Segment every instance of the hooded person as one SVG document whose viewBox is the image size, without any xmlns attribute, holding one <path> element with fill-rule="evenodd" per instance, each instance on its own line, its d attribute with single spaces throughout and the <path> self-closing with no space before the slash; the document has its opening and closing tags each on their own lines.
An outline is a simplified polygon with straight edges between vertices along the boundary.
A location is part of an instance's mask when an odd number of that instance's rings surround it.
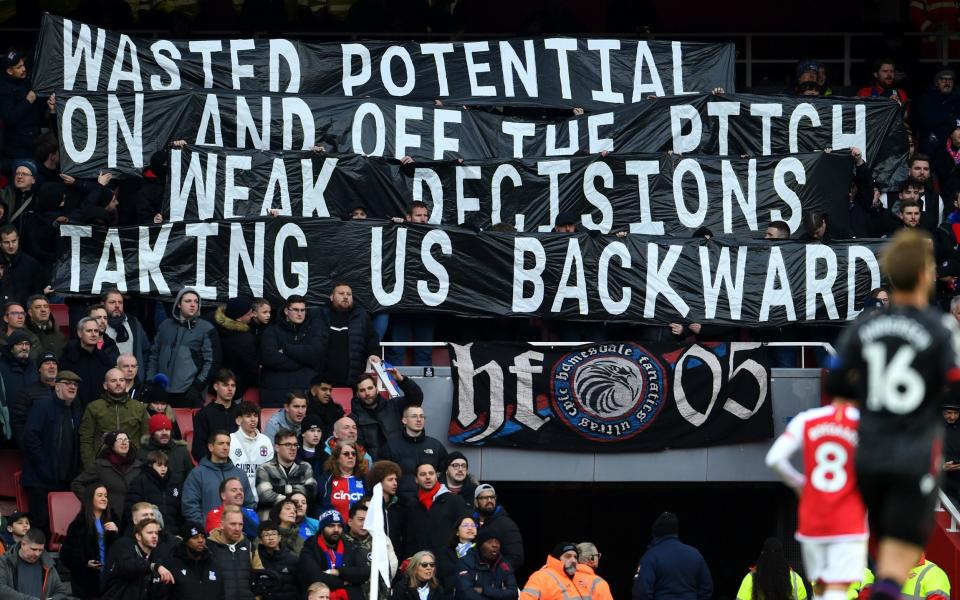
<svg viewBox="0 0 960 600">
<path fill-rule="evenodd" d="M 21 390 L 38 381 L 38 373 L 36 365 L 31 358 L 31 353 L 36 347 L 39 356 L 39 344 L 33 334 L 18 328 L 8 337 L 0 355 L 0 377 L 2 377 L 3 389 L 8 405 L 13 404 L 13 401 Z"/>
<path fill-rule="evenodd" d="M 148 361 L 147 378 L 151 379 L 159 373 L 165 374 L 169 379 L 168 392 L 171 404 L 177 408 L 198 408 L 202 405 L 206 386 L 214 368 L 214 345 L 212 336 L 217 334 L 209 322 L 200 318 L 201 302 L 199 293 L 192 288 L 183 288 L 177 295 L 172 312 L 172 318 L 164 320 L 158 328 L 154 344 Z"/>
<path fill-rule="evenodd" d="M 456 597 L 468 600 L 514 600 L 518 594 L 517 580 L 513 569 L 500 553 L 500 542 L 494 533 L 489 530 L 483 533 L 478 533 L 475 540 L 476 546 L 459 560 L 459 570 L 455 583 Z"/>
<path fill-rule="evenodd" d="M 0 118 L 4 123 L 4 158 L 28 158 L 33 156 L 34 142 L 47 122 L 49 109 L 46 99 L 38 96 L 31 87 L 30 77 L 28 77 L 23 54 L 13 49 L 0 58 L 0 69 L 4 69 L 0 75 Z"/>
</svg>

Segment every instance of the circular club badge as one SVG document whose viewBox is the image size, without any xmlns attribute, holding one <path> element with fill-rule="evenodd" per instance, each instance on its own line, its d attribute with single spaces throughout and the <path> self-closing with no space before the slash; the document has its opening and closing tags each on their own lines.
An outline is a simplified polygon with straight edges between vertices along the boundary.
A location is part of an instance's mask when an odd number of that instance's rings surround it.
<svg viewBox="0 0 960 600">
<path fill-rule="evenodd" d="M 551 401 L 555 413 L 566 425 L 585 438 L 606 442 L 614 442 L 628 439 L 640 433 L 654 421 L 664 403 L 667 393 L 666 371 L 659 361 L 643 347 L 629 343 L 612 343 L 599 345 L 566 354 L 553 366 L 550 383 Z"/>
</svg>

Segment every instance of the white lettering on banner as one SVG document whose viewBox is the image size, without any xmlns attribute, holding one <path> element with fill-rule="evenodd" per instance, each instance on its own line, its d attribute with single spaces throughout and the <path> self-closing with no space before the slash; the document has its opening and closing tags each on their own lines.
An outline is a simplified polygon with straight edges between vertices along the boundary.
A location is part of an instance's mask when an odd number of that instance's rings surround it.
<svg viewBox="0 0 960 600">
<path fill-rule="evenodd" d="M 570 82 L 570 73 L 567 52 L 577 52 L 577 42 L 575 39 L 563 38 L 548 38 L 543 41 L 545 49 L 556 51 L 558 68 L 557 73 L 561 91 L 561 97 L 568 100 L 572 98 Z"/>
<path fill-rule="evenodd" d="M 354 96 L 354 87 L 358 87 L 366 83 L 370 80 L 372 73 L 371 56 L 369 51 L 363 44 L 353 43 L 341 44 L 342 58 L 342 86 L 345 96 Z M 354 73 L 353 68 L 353 58 L 356 57 L 360 59 L 360 68 L 359 72 Z"/>
<path fill-rule="evenodd" d="M 520 174 L 512 164 L 506 163 L 497 167 L 491 180 L 491 223 L 494 225 L 501 223 L 502 195 L 502 190 L 503 180 L 508 179 L 512 182 L 514 188 L 522 187 L 522 180 Z M 518 214 L 515 229 L 519 232 L 523 231 L 522 215 Z"/>
<path fill-rule="evenodd" d="M 806 173 L 802 162 L 794 157 L 786 157 L 776 163 L 774 174 L 774 187 L 778 196 L 786 202 L 791 212 L 789 218 L 785 218 L 779 209 L 771 209 L 770 214 L 771 221 L 781 220 L 786 222 L 792 233 L 799 229 L 802 216 L 802 207 L 799 197 L 796 192 L 787 185 L 785 178 L 787 173 L 792 173 L 798 185 L 806 185 Z"/>
<path fill-rule="evenodd" d="M 600 177 L 605 189 L 614 189 L 614 178 L 612 168 L 606 162 L 593 162 L 588 165 L 583 178 L 583 190 L 584 196 L 588 202 L 600 210 L 601 218 L 599 222 L 595 221 L 591 213 L 581 214 L 581 219 L 586 229 L 595 230 L 605 234 L 609 233 L 613 224 L 613 208 L 608 198 L 597 190 L 595 180 Z"/>
<path fill-rule="evenodd" d="M 751 158 L 748 162 L 747 191 L 745 195 L 731 164 L 728 160 L 721 160 L 721 181 L 722 193 L 723 229 L 724 233 L 733 233 L 733 211 L 732 200 L 735 195 L 737 203 L 750 229 L 754 231 L 758 230 L 758 223 L 756 211 L 757 202 L 756 191 L 756 159 Z"/>
<path fill-rule="evenodd" d="M 214 208 L 216 192 L 216 183 L 218 155 L 213 153 L 207 153 L 206 175 L 201 169 L 201 154 L 190 151 L 190 160 L 186 173 L 182 173 L 182 149 L 171 149 L 170 154 L 170 220 L 175 222 L 184 220 L 188 203 L 193 198 L 197 203 L 197 219 L 202 220 L 208 220 L 214 218 Z"/>
<path fill-rule="evenodd" d="M 537 98 L 539 95 L 534 45 L 532 40 L 523 40 L 524 58 L 522 62 L 510 43 L 506 41 L 499 41 L 500 57 L 505 96 L 510 98 L 515 97 L 514 86 L 514 73 L 518 78 L 523 87 L 526 94 L 529 98 Z"/>
<path fill-rule="evenodd" d="M 81 64 L 83 65 L 87 91 L 95 91 L 99 90 L 100 73 L 104 56 L 104 50 L 106 38 L 106 31 L 96 27 L 96 43 L 92 41 L 91 27 L 81 23 L 76 41 L 73 35 L 73 21 L 64 18 L 63 23 L 63 88 L 69 91 L 74 89 Z"/>
<path fill-rule="evenodd" d="M 681 254 L 683 246 L 677 245 L 670 245 L 662 263 L 659 259 L 660 248 L 657 244 L 650 242 L 647 246 L 646 288 L 644 300 L 644 318 L 652 319 L 655 315 L 657 297 L 662 294 L 673 306 L 682 317 L 686 316 L 690 309 L 686 302 L 671 286 L 669 282 L 669 277 Z"/>
<path fill-rule="evenodd" d="M 239 95 L 236 99 L 236 147 L 242 149 L 247 147 L 247 139 L 248 133 L 251 141 L 250 147 L 262 150 L 266 150 L 270 148 L 271 101 L 266 95 L 261 98 L 261 131 L 257 132 L 257 127 L 245 97 Z"/>
<path fill-rule="evenodd" d="M 567 156 L 572 155 L 579 149 L 579 121 L 570 119 L 567 123 L 567 135 L 568 145 L 565 147 L 557 147 L 557 124 L 548 124 L 546 128 L 545 156 Z"/>
<path fill-rule="evenodd" d="M 659 174 L 660 169 L 658 161 L 650 161 L 628 160 L 625 164 L 625 170 L 627 174 L 637 176 L 638 188 L 638 196 L 641 219 L 639 223 L 632 223 L 628 226 L 631 234 L 664 235 L 664 226 L 662 221 L 653 221 L 651 212 L 649 178 Z"/>
<path fill-rule="evenodd" d="M 268 181 L 266 194 L 264 195 L 259 215 L 263 216 L 269 214 L 274 208 L 274 199 L 279 191 L 281 205 L 278 209 L 279 215 L 288 216 L 292 216 L 292 211 L 290 194 L 286 171 L 283 159 L 278 157 L 272 161 L 272 166 Z"/>
<path fill-rule="evenodd" d="M 232 298 L 238 296 L 240 269 L 240 263 L 242 262 L 251 295 L 255 297 L 262 297 L 264 288 L 264 257 L 265 223 L 259 222 L 254 224 L 254 245 L 252 255 L 244 235 L 243 225 L 239 223 L 232 223 L 228 255 L 228 296 Z"/>
<path fill-rule="evenodd" d="M 202 40 L 198 41 L 192 41 L 188 42 L 188 48 L 190 52 L 201 54 L 204 77 L 203 88 L 208 89 L 212 88 L 214 84 L 214 78 L 212 68 L 212 54 L 215 52 L 221 52 L 223 48 L 221 40 Z"/>
<path fill-rule="evenodd" d="M 302 216 L 310 217 L 315 214 L 320 217 L 330 217 L 325 196 L 325 191 L 332 177 L 339 159 L 331 157 L 324 159 L 322 168 L 316 180 L 313 179 L 313 159 L 300 159 L 303 185 L 303 205 Z"/>
<path fill-rule="evenodd" d="M 562 174 L 569 174 L 571 170 L 571 164 L 570 160 L 558 160 L 554 161 L 537 161 L 537 171 L 538 175 L 547 175 L 549 178 L 549 220 L 548 224 L 539 226 L 537 231 L 544 232 L 548 232 L 553 230 L 556 218 L 560 211 L 559 206 L 559 176 Z"/>
<path fill-rule="evenodd" d="M 551 307 L 551 312 L 558 313 L 563 310 L 563 301 L 569 298 L 577 300 L 580 315 L 588 315 L 587 287 L 584 270 L 584 261 L 577 237 L 571 237 L 568 241 L 567 249 L 556 295 Z M 570 279 L 575 273 L 576 281 L 571 283 Z"/>
<path fill-rule="evenodd" d="M 837 260 L 835 252 L 828 246 L 821 244 L 808 244 L 804 245 L 805 253 L 806 284 L 805 288 L 806 317 L 809 321 L 815 319 L 817 307 L 817 295 L 821 296 L 828 315 L 831 320 L 838 320 L 839 316 L 832 289 L 837 277 Z M 818 264 L 822 261 L 826 266 L 825 273 L 822 278 L 817 276 Z"/>
<path fill-rule="evenodd" d="M 674 153 L 682 155 L 691 152 L 697 151 L 700 147 L 703 127 L 701 115 L 695 106 L 689 105 L 672 105 L 670 109 L 671 130 L 672 138 L 672 148 Z M 683 127 L 686 122 L 690 122 L 690 133 L 683 134 Z"/>
<path fill-rule="evenodd" d="M 181 87 L 181 78 L 177 61 L 181 60 L 182 56 L 175 44 L 168 40 L 159 40 L 152 44 L 150 48 L 157 66 L 167 73 L 169 79 L 169 83 L 164 83 L 160 75 L 151 75 L 150 80 L 150 89 L 157 91 L 178 91 Z"/>
<path fill-rule="evenodd" d="M 866 128 L 866 106 L 862 103 L 854 106 L 854 131 L 850 133 L 843 133 L 843 105 L 835 104 L 832 111 L 832 143 L 831 148 L 835 149 L 855 147 L 859 148 L 865 161 L 869 160 L 867 151 Z"/>
<path fill-rule="evenodd" d="M 80 287 L 81 255 L 81 238 L 85 238 L 92 237 L 92 226 L 62 225 L 59 229 L 60 237 L 70 237 L 71 256 L 70 261 L 70 291 L 76 293 L 81 291 Z"/>
<path fill-rule="evenodd" d="M 287 240 L 293 239 L 299 248 L 306 248 L 308 244 L 303 230 L 297 225 L 293 223 L 286 223 L 281 227 L 274 244 L 274 266 L 273 270 L 275 281 L 279 295 L 284 298 L 294 294 L 299 295 L 306 295 L 309 284 L 308 262 L 304 261 L 293 261 L 289 263 L 290 273 L 296 276 L 297 284 L 293 287 L 288 286 L 286 282 L 286 273 L 284 257 Z"/>
<path fill-rule="evenodd" d="M 847 260 L 847 309 L 846 320 L 853 320 L 860 311 L 856 309 L 856 300 L 866 297 L 866 290 L 872 290 L 880 287 L 880 271 L 878 262 L 873 252 L 862 246 L 849 246 Z M 857 261 L 864 262 L 870 274 L 870 284 L 864 290 L 858 292 L 857 279 Z"/>
<path fill-rule="evenodd" d="M 161 263 L 171 234 L 172 224 L 167 223 L 161 226 L 155 242 L 151 246 L 150 239 L 150 227 L 139 226 L 138 253 L 139 279 L 139 292 L 146 295 L 152 291 L 151 280 L 159 294 L 169 296 L 171 292 L 161 269 Z"/>
<path fill-rule="evenodd" d="M 787 271 L 780 248 L 774 245 L 770 249 L 760 310 L 759 323 L 768 322 L 771 307 L 778 306 L 784 306 L 788 321 L 796 321 L 794 302 Z"/>
<path fill-rule="evenodd" d="M 431 290 L 427 281 L 417 279 L 417 290 L 422 302 L 427 306 L 433 307 L 438 306 L 444 302 L 448 296 L 450 284 L 449 274 L 444 266 L 432 256 L 432 250 L 434 246 L 439 246 L 441 253 L 448 256 L 452 255 L 453 251 L 451 241 L 447 232 L 439 229 L 432 229 L 424 235 L 421 246 L 421 261 L 427 271 L 437 278 L 438 284 L 436 293 Z"/>
<path fill-rule="evenodd" d="M 206 285 L 206 271 L 207 237 L 218 235 L 219 223 L 189 223 L 185 225 L 184 235 L 188 237 L 196 237 L 196 278 L 194 286 L 201 298 L 210 300 L 217 299 L 217 287 Z"/>
<path fill-rule="evenodd" d="M 296 93 L 300 91 L 301 76 L 300 59 L 294 44 L 284 39 L 270 39 L 269 44 L 269 82 L 268 91 L 275 92 Z M 286 89 L 280 90 L 281 57 L 286 64 L 289 71 L 289 77 Z"/>
<path fill-rule="evenodd" d="M 282 150 L 294 150 L 294 118 L 299 119 L 302 136 L 301 150 L 311 150 L 316 142 L 316 129 L 314 117 L 307 103 L 300 98 L 293 97 L 289 98 L 284 97 L 281 101 L 282 109 L 282 129 L 283 135 Z"/>
<path fill-rule="evenodd" d="M 116 227 L 112 227 L 107 230 L 104 242 L 102 254 L 98 263 L 91 290 L 95 294 L 100 294 L 104 283 L 111 284 L 123 293 L 127 293 L 126 278 L 120 238 Z M 116 268 L 110 268 L 111 255 Z"/>
<path fill-rule="evenodd" d="M 433 111 L 433 134 L 434 160 L 444 160 L 446 151 L 455 154 L 459 152 L 459 137 L 446 137 L 446 125 L 451 124 L 461 125 L 462 119 L 462 114 L 458 111 L 438 108 Z"/>
<path fill-rule="evenodd" d="M 765 156 L 772 154 L 771 145 L 771 139 L 772 119 L 781 117 L 783 113 L 783 108 L 781 104 L 777 103 L 758 103 L 750 105 L 750 114 L 755 117 L 758 116 L 761 118 L 761 154 Z"/>
<path fill-rule="evenodd" d="M 474 386 L 473 381 L 476 376 L 486 374 L 489 380 L 489 400 L 490 404 L 488 422 L 484 431 L 469 438 L 464 441 L 471 442 L 481 441 L 496 432 L 503 425 L 505 414 L 503 371 L 496 361 L 491 361 L 479 368 L 474 369 L 470 351 L 471 344 L 464 346 L 453 344 L 454 352 L 454 363 L 457 367 L 459 375 L 458 420 L 465 427 L 476 421 L 477 416 L 474 407 Z"/>
<path fill-rule="evenodd" d="M 611 259 L 615 256 L 619 258 L 622 268 L 627 270 L 631 268 L 632 259 L 626 245 L 621 242 L 613 242 L 605 246 L 598 261 L 598 294 L 605 310 L 611 315 L 619 315 L 624 313 L 629 307 L 632 295 L 632 289 L 625 286 L 620 287 L 620 300 L 614 301 L 611 296 L 608 283 L 609 277 L 609 266 Z"/>
<path fill-rule="evenodd" d="M 537 311 L 543 302 L 544 294 L 544 284 L 542 276 L 546 266 L 546 252 L 540 241 L 535 238 L 516 236 L 514 240 L 514 250 L 511 311 L 517 313 L 528 313 Z M 533 290 L 531 295 L 527 296 L 525 292 L 525 286 L 528 282 L 532 284 Z M 532 255 L 534 262 L 532 267 L 526 268 L 526 259 L 528 255 Z"/>
<path fill-rule="evenodd" d="M 807 103 L 800 103 L 791 113 L 788 130 L 788 147 L 790 153 L 798 153 L 798 130 L 801 119 L 808 119 L 813 127 L 820 127 L 821 123 L 819 114 L 811 104 Z"/>
<path fill-rule="evenodd" d="M 446 72 L 444 54 L 453 53 L 454 48 L 452 43 L 424 43 L 420 45 L 421 54 L 435 57 L 434 58 L 437 73 L 438 85 L 438 97 L 444 97 L 449 96 L 449 89 Z"/>
<path fill-rule="evenodd" d="M 479 212 L 480 208 L 480 201 L 478 197 L 472 196 L 467 196 L 464 189 L 466 180 L 479 180 L 481 176 L 481 167 L 477 166 L 456 166 L 455 171 L 456 200 L 457 210 L 457 224 L 461 225 L 466 221 L 467 213 L 472 212 Z"/>
<path fill-rule="evenodd" d="M 405 96 L 411 93 L 416 85 L 415 70 L 412 60 L 408 51 L 401 46 L 395 45 L 391 45 L 381 57 L 380 67 L 381 79 L 387 92 L 392 96 Z M 403 85 L 399 85 L 394 81 L 392 67 L 392 62 L 394 58 L 399 58 L 403 66 L 405 73 Z"/>
<path fill-rule="evenodd" d="M 144 167 L 143 154 L 143 94 L 134 94 L 134 113 L 132 126 L 126 121 L 123 110 L 116 95 L 110 94 L 107 99 L 108 109 L 107 119 L 108 123 L 108 143 L 107 164 L 108 168 L 116 168 L 118 163 L 118 149 L 119 135 L 122 134 L 132 165 L 140 170 Z"/>
<path fill-rule="evenodd" d="M 497 94 L 495 86 L 485 85 L 480 85 L 478 75 L 482 73 L 488 73 L 492 70 L 488 62 L 477 62 L 473 54 L 482 52 L 484 53 L 489 52 L 489 43 L 485 41 L 477 42 L 466 42 L 462 44 L 468 78 L 470 85 L 470 95 L 477 97 L 491 97 Z"/>
<path fill-rule="evenodd" d="M 729 154 L 729 117 L 739 115 L 740 113 L 740 102 L 712 102 L 707 105 L 707 112 L 709 116 L 718 118 L 718 146 L 720 155 L 725 155 Z"/>
<path fill-rule="evenodd" d="M 515 356 L 513 366 L 508 367 L 509 372 L 516 375 L 516 411 L 514 417 L 518 422 L 534 431 L 539 430 L 551 417 L 541 417 L 536 411 L 535 399 L 533 393 L 533 383 L 532 376 L 543 372 L 543 364 L 533 364 L 532 360 L 542 363 L 545 355 L 541 352 L 529 350 Z M 499 398 L 503 398 L 502 392 Z"/>
<path fill-rule="evenodd" d="M 63 108 L 61 133 L 62 137 L 62 147 L 73 162 L 80 164 L 88 161 L 93 157 L 96 147 L 98 134 L 96 117 L 93 107 L 87 98 L 80 96 L 72 96 L 67 99 Z M 85 140 L 84 148 L 78 148 L 74 136 L 77 131 L 85 131 Z M 77 127 L 74 123 L 75 113 L 81 111 L 86 127 Z"/>
<path fill-rule="evenodd" d="M 512 137 L 513 141 L 513 158 L 520 158 L 524 157 L 523 144 L 524 137 L 534 137 L 536 133 L 536 126 L 532 123 L 515 122 L 505 120 L 501 122 L 501 128 L 503 133 Z"/>
<path fill-rule="evenodd" d="M 429 206 L 433 206 L 428 222 L 432 224 L 440 224 L 442 220 L 444 202 L 443 195 L 444 194 L 442 184 L 439 176 L 434 170 L 426 168 L 415 168 L 412 184 L 412 192 L 413 200 L 426 203 Z M 430 201 L 426 200 L 423 194 L 423 185 L 425 182 L 430 192 L 431 197 Z"/>
<path fill-rule="evenodd" d="M 599 126 L 614 126 L 614 113 L 600 113 L 598 114 L 592 114 L 587 117 L 588 139 L 588 152 L 591 154 L 597 154 L 604 151 L 609 152 L 615 152 L 614 141 L 612 138 L 603 138 L 599 137 Z"/>
<path fill-rule="evenodd" d="M 720 247 L 718 262 L 715 267 L 711 264 L 708 246 L 700 246 L 698 250 L 704 291 L 704 317 L 709 320 L 715 318 L 720 295 L 721 285 L 725 289 L 731 320 L 740 321 L 741 315 L 748 248 L 744 247 L 738 247 L 737 258 L 736 274 L 731 277 L 730 254 L 730 247 Z"/>
<path fill-rule="evenodd" d="M 649 95 L 658 96 L 666 96 L 654 58 L 647 42 L 642 40 L 637 42 L 637 46 L 634 71 L 632 103 L 639 102 Z M 644 83 L 645 72 L 650 78 L 650 83 Z"/>
<path fill-rule="evenodd" d="M 395 305 L 402 299 L 404 283 L 404 271 L 406 260 L 406 249 L 407 227 L 397 228 L 394 252 L 394 282 L 393 289 L 388 292 L 384 287 L 383 274 L 384 255 L 383 242 L 383 227 L 373 227 L 371 233 L 372 237 L 370 258 L 372 291 L 375 299 L 382 306 L 386 307 Z"/>
<path fill-rule="evenodd" d="M 598 51 L 600 62 L 600 72 L 601 90 L 591 90 L 591 96 L 594 101 L 622 104 L 625 98 L 621 92 L 614 92 L 612 86 L 610 50 L 620 50 L 620 41 L 615 39 L 589 39 L 587 42 L 587 50 Z"/>
<path fill-rule="evenodd" d="M 117 52 L 107 87 L 108 90 L 117 90 L 119 86 L 120 81 L 129 81 L 132 85 L 133 90 L 137 92 L 143 92 L 143 85 L 140 70 L 140 66 L 136 48 L 129 36 L 120 33 Z M 130 56 L 131 68 L 129 72 L 123 69 L 126 60 L 125 56 L 125 52 L 129 52 Z"/>
<path fill-rule="evenodd" d="M 419 149 L 421 145 L 421 136 L 416 134 L 407 133 L 406 124 L 408 120 L 415 120 L 422 121 L 423 117 L 423 111 L 422 107 L 408 106 L 397 105 L 396 111 L 394 158 L 399 159 L 407 154 L 407 148 L 411 147 Z"/>
<path fill-rule="evenodd" d="M 224 147 L 218 97 L 216 94 L 207 94 L 201 116 L 194 143 L 198 145 L 210 145 L 218 147 Z M 212 126 L 214 139 L 211 141 L 207 141 L 207 130 Z"/>
<path fill-rule="evenodd" d="M 369 156 L 382 156 L 385 148 L 385 127 L 384 116 L 379 106 L 374 103 L 362 103 L 354 115 L 351 134 L 352 148 L 353 153 Z M 364 123 L 367 116 L 372 117 L 374 129 L 374 149 L 368 153 L 363 146 Z"/>
<path fill-rule="evenodd" d="M 678 219 L 681 225 L 691 229 L 695 229 L 703 225 L 709 206 L 709 201 L 705 177 L 701 166 L 696 160 L 687 158 L 680 161 L 673 170 L 673 197 Z M 684 175 L 692 174 L 696 187 L 696 210 L 692 213 L 688 208 L 687 196 L 684 192 Z"/>
</svg>

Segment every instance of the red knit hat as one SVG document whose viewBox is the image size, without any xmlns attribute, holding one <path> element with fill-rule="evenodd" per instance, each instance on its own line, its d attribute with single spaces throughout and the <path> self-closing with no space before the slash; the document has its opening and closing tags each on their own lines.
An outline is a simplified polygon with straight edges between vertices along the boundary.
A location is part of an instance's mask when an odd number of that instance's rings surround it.
<svg viewBox="0 0 960 600">
<path fill-rule="evenodd" d="M 164 413 L 159 413 L 150 417 L 148 423 L 149 433 L 152 434 L 157 431 L 163 429 L 172 430 L 172 422 Z"/>
</svg>

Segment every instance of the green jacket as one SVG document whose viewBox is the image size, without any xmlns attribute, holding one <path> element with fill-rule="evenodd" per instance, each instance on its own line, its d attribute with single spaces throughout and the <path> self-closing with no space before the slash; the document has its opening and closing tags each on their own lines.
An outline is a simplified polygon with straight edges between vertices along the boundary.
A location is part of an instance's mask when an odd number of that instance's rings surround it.
<svg viewBox="0 0 960 600">
<path fill-rule="evenodd" d="M 127 434 L 133 450 L 139 445 L 142 437 L 148 433 L 148 415 L 144 403 L 130 399 L 128 394 L 119 400 L 115 400 L 105 395 L 88 404 L 79 427 L 81 460 L 85 469 L 92 465 L 102 445 L 103 434 L 113 431 L 121 431 Z"/>
</svg>

